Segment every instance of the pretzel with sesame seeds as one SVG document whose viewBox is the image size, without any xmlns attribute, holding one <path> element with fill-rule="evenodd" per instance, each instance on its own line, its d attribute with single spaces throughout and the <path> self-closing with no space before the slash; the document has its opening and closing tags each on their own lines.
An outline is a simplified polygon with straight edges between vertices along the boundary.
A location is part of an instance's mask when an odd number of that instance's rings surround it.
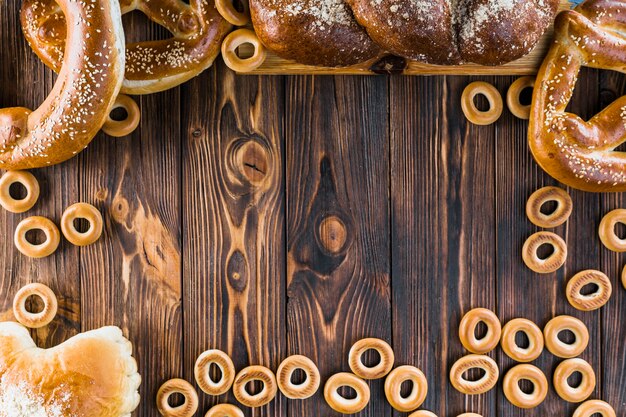
<svg viewBox="0 0 626 417">
<path fill-rule="evenodd" d="M 17 170 L 42 167 L 59 163 L 69 159 L 86 147 L 100 129 L 108 116 L 122 83 L 124 70 L 124 39 L 119 2 L 115 0 L 58 0 L 59 6 L 68 17 L 67 24 L 71 29 L 67 41 L 67 51 L 54 88 L 42 105 L 34 111 L 21 107 L 0 109 L 0 170 Z"/>
<path fill-rule="evenodd" d="M 154 22 L 166 28 L 173 36 L 165 40 L 128 43 L 126 47 L 126 72 L 122 92 L 128 94 L 147 94 L 166 90 L 179 85 L 198 75 L 210 66 L 220 51 L 222 41 L 231 29 L 231 25 L 221 16 L 215 5 L 215 0 L 190 0 L 188 3 L 182 0 L 119 0 L 123 15 L 136 10 L 141 12 Z M 22 27 L 26 38 L 33 49 L 46 65 L 58 72 L 64 55 L 66 30 L 64 15 L 55 0 L 24 0 L 21 11 Z"/>
<path fill-rule="evenodd" d="M 626 140 L 626 96 L 619 98 L 588 121 L 565 111 L 572 96 L 582 66 L 626 72 L 626 2 L 614 0 L 587 0 L 575 9 L 562 12 L 557 17 L 555 24 L 555 41 L 538 73 L 530 120 L 529 137 L 530 148 L 536 160 L 545 171 L 561 182 L 575 188 L 592 192 L 615 191 L 626 191 L 626 153 L 614 150 Z"/>
</svg>

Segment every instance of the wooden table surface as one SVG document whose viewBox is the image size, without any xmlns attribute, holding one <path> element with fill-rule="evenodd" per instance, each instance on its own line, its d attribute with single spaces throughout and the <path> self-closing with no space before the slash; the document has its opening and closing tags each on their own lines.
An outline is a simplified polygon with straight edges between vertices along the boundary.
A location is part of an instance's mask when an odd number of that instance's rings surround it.
<svg viewBox="0 0 626 417">
<path fill-rule="evenodd" d="M 427 375 L 430 390 L 424 407 L 446 417 L 472 410 L 486 417 L 570 416 L 576 406 L 560 400 L 552 389 L 542 406 L 526 411 L 513 407 L 503 395 L 501 385 L 484 396 L 465 397 L 453 389 L 446 377 L 453 362 L 464 354 L 457 329 L 462 313 L 479 306 L 493 309 L 503 321 L 524 316 L 543 326 L 553 315 L 572 314 L 588 324 L 592 341 L 583 356 L 596 369 L 598 384 L 593 396 L 611 402 L 620 417 L 626 416 L 626 292 L 618 282 L 625 257 L 602 248 L 595 232 L 602 215 L 614 207 L 626 207 L 626 198 L 619 194 L 587 194 L 570 189 L 575 209 L 569 222 L 555 231 L 568 241 L 569 260 L 557 273 L 541 276 L 524 267 L 520 255 L 523 241 L 537 229 L 524 216 L 525 201 L 533 190 L 555 182 L 539 169 L 526 148 L 526 123 L 506 112 L 494 126 L 476 127 L 465 122 L 458 98 L 471 77 L 389 77 L 235 76 L 220 63 L 189 83 L 167 92 L 138 98 L 144 118 L 132 137 L 117 140 L 100 134 L 86 151 L 67 163 L 34 172 L 43 187 L 40 201 L 29 214 L 15 215 L 0 210 L 0 312 L 8 320 L 13 296 L 22 285 L 34 281 L 49 284 L 60 297 L 60 314 L 50 327 L 33 332 L 39 346 L 50 347 L 77 333 L 105 325 L 119 325 L 133 342 L 143 380 L 138 416 L 157 416 L 153 398 L 160 384 L 171 376 L 193 380 L 193 364 L 201 351 L 218 347 L 233 355 L 238 369 L 248 364 L 263 364 L 274 369 L 287 354 L 306 354 L 319 365 L 323 378 L 347 369 L 347 353 L 352 343 L 365 336 L 377 336 L 393 343 L 397 364 L 415 364 Z M 46 215 L 58 222 L 65 207 L 80 200 L 95 204 L 104 214 L 105 232 L 98 244 L 80 249 L 64 241 L 56 254 L 43 260 L 31 260 L 17 253 L 11 240 L 17 223 L 28 215 Z M 20 34 L 16 2 L 8 1 L 0 11 L 0 106 L 38 105 L 52 87 L 54 77 L 29 50 Z M 596 312 L 580 313 L 568 305 L 564 293 L 565 283 L 577 270 L 599 268 L 610 276 L 615 291 L 608 305 Z M 584 116 L 592 115 L 626 90 L 623 76 L 586 70 L 576 92 L 574 109 Z M 260 410 L 245 410 L 246 416 L 335 417 L 320 393 L 308 401 L 291 401 L 282 396 Z M 397 416 L 384 399 L 382 381 L 371 382 L 372 402 L 359 416 Z M 129 38 L 142 39 L 165 35 L 135 15 L 125 17 Z M 550 377 L 559 361 L 546 351 L 535 363 Z M 514 364 L 499 348 L 492 353 L 503 373 Z M 234 398 L 211 398 L 201 393 L 200 417 L 215 402 Z M 513 77 L 486 78 L 504 94 Z"/>
</svg>

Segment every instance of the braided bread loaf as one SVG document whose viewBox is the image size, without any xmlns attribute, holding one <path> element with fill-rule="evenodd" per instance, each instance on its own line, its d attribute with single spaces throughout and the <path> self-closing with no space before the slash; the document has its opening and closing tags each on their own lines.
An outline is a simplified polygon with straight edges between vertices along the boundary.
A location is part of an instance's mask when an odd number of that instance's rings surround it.
<svg viewBox="0 0 626 417">
<path fill-rule="evenodd" d="M 558 8 L 559 0 L 250 0 L 252 18 L 257 34 L 266 47 L 281 57 L 305 64 L 327 66 L 347 66 L 366 61 L 385 51 L 410 59 L 436 64 L 455 64 L 470 62 L 486 65 L 498 65 L 517 59 L 529 53 L 552 21 Z"/>
</svg>

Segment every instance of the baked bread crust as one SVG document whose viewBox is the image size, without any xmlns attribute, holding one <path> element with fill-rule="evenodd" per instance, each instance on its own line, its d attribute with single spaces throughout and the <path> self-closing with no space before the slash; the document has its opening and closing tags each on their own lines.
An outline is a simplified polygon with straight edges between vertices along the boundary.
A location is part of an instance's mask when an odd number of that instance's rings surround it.
<svg viewBox="0 0 626 417">
<path fill-rule="evenodd" d="M 132 356 L 132 346 L 118 327 L 106 327 L 80 334 L 51 349 L 37 349 L 27 329 L 14 322 L 2 322 L 0 326 L 0 417 L 129 417 L 139 403 L 138 388 L 142 379 L 137 372 L 137 365 Z"/>
<path fill-rule="evenodd" d="M 434 64 L 451 65 L 469 62 L 485 65 L 499 65 L 519 58 L 530 52 L 553 20 L 560 0 L 297 0 L 293 2 L 286 0 L 251 0 L 252 19 L 257 33 L 265 45 L 279 56 L 305 64 L 332 66 L 345 66 L 365 61 L 384 51 L 406 58 Z M 362 38 L 363 27 L 370 39 Z M 350 28 L 347 32 L 341 28 Z"/>
</svg>

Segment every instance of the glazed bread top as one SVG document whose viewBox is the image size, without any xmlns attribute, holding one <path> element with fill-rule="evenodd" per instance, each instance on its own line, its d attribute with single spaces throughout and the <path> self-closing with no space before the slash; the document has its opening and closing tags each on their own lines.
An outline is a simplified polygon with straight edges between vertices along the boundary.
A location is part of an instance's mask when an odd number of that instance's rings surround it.
<svg viewBox="0 0 626 417">
<path fill-rule="evenodd" d="M 455 64 L 470 62 L 486 65 L 499 65 L 519 58 L 530 52 L 552 21 L 558 8 L 559 0 L 295 0 L 251 0 L 252 17 L 256 32 L 266 46 L 280 56 L 306 64 L 329 66 L 343 66 L 362 62 L 375 57 L 383 51 L 410 59 L 436 64 Z"/>
</svg>

